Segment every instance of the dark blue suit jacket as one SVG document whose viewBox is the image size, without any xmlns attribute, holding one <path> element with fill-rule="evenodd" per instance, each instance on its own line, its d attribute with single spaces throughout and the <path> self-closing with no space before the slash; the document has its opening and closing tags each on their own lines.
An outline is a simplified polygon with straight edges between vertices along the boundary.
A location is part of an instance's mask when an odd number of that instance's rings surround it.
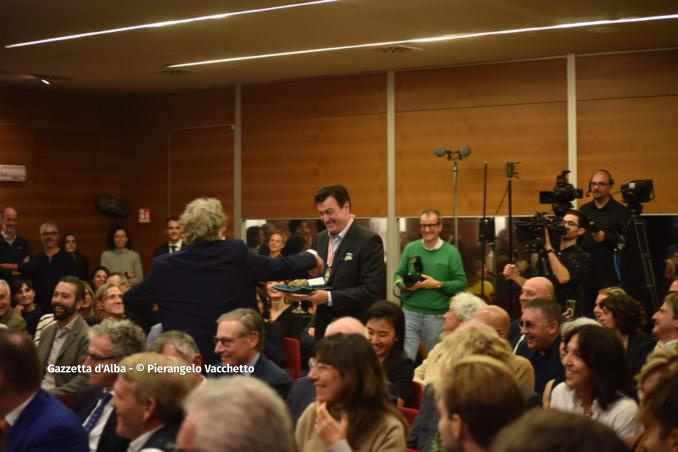
<svg viewBox="0 0 678 452">
<path fill-rule="evenodd" d="M 116 434 L 117 420 L 117 416 L 114 409 L 106 422 L 97 446 L 97 452 L 125 452 L 129 444 L 129 439 L 123 438 Z M 80 420 L 81 424 L 84 422 L 97 405 L 103 391 L 101 387 L 89 385 L 82 388 L 76 393 L 74 402 L 71 408 Z"/>
<path fill-rule="evenodd" d="M 258 360 L 251 375 L 253 377 L 258 378 L 278 392 L 283 399 L 286 399 L 293 382 L 287 372 L 268 359 L 263 353 L 260 353 Z M 208 374 L 207 378 L 214 378 L 229 377 L 239 375 L 238 373 L 230 373 L 217 371 Z M 222 368 L 222 365 L 217 366 Z"/>
<path fill-rule="evenodd" d="M 5 452 L 89 452 L 87 435 L 74 413 L 67 408 L 63 403 L 43 390 L 39 390 L 37 394 L 21 413 L 14 424 L 8 429 Z"/>
<path fill-rule="evenodd" d="M 214 353 L 213 337 L 216 332 L 216 320 L 222 314 L 237 308 L 250 308 L 257 310 L 255 295 L 255 283 L 261 281 L 276 281 L 301 277 L 317 264 L 315 257 L 307 252 L 281 259 L 272 259 L 249 252 L 245 243 L 239 240 L 218 240 L 183 248 L 178 252 L 154 258 L 152 270 L 140 283 L 129 290 L 124 297 L 126 311 L 129 317 L 136 321 L 147 313 L 154 302 L 160 306 L 160 319 L 164 331 L 175 330 L 184 330 L 195 339 L 206 363 L 215 364 L 219 360 Z"/>
<path fill-rule="evenodd" d="M 362 320 L 363 315 L 373 302 L 386 298 L 386 270 L 384 260 L 384 252 L 382 240 L 375 232 L 361 226 L 355 220 L 342 240 L 334 257 L 330 277 L 325 282 L 331 286 L 332 306 L 325 304 L 319 305 L 316 312 L 315 327 L 315 334 L 317 340 L 323 337 L 327 325 L 337 318 L 345 316 L 351 316 Z M 313 247 L 324 261 L 327 262 L 329 236 L 326 230 L 317 235 Z"/>
</svg>

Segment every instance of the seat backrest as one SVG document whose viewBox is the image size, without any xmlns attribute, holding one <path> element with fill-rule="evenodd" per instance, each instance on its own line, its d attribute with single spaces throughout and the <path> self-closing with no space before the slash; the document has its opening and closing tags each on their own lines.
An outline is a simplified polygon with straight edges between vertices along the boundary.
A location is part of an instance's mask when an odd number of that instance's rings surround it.
<svg viewBox="0 0 678 452">
<path fill-rule="evenodd" d="M 301 352 L 299 339 L 284 337 L 284 346 L 286 358 L 285 360 L 284 367 L 292 379 L 295 380 L 301 375 Z"/>
</svg>

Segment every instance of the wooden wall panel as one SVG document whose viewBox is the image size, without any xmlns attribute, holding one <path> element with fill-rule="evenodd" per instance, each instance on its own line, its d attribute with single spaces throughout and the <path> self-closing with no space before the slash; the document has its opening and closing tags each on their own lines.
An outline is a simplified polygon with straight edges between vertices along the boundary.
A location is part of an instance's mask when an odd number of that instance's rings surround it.
<svg viewBox="0 0 678 452">
<path fill-rule="evenodd" d="M 227 89 L 222 88 L 215 89 L 177 93 L 168 96 L 169 109 L 170 119 L 169 126 L 173 128 L 196 127 L 221 124 L 232 124 L 234 120 L 234 91 L 231 87 Z"/>
<path fill-rule="evenodd" d="M 446 215 L 451 215 L 453 204 L 452 163 L 433 154 L 438 144 L 455 149 L 467 143 L 472 147 L 472 156 L 459 162 L 459 215 L 482 216 L 482 194 L 483 162 L 488 162 L 488 214 L 494 215 L 506 187 L 505 162 L 520 161 L 518 168 L 520 179 L 513 182 L 513 206 L 515 214 L 532 214 L 538 210 L 548 210 L 550 206 L 539 206 L 538 191 L 551 189 L 555 183 L 555 176 L 567 166 L 567 143 L 566 106 L 565 102 L 399 113 L 396 116 L 396 216 L 416 216 L 420 210 L 427 207 L 438 208 Z M 506 199 L 499 214 L 507 214 Z"/>
<path fill-rule="evenodd" d="M 576 61 L 577 85 L 577 100 L 673 95 L 678 95 L 678 50 L 578 57 Z"/>
<path fill-rule="evenodd" d="M 332 183 L 344 183 L 350 191 L 356 216 L 386 216 L 386 125 L 385 110 L 386 96 L 385 75 L 374 75 L 251 86 L 243 89 L 243 218 L 310 217 L 317 215 L 312 202 L 313 195 L 321 185 Z"/>
<path fill-rule="evenodd" d="M 562 58 L 545 60 L 507 63 L 400 72 L 396 75 L 396 111 L 409 111 L 460 108 L 495 105 L 509 105 L 529 103 L 564 101 L 566 97 L 566 60 Z"/>
<path fill-rule="evenodd" d="M 589 178 L 593 171 L 599 168 L 605 168 L 611 171 L 617 184 L 614 190 L 618 192 L 620 185 L 635 179 L 654 179 L 656 199 L 646 205 L 645 213 L 667 213 L 678 214 L 678 193 L 676 189 L 676 163 L 678 136 L 678 95 L 657 97 L 618 99 L 578 102 L 578 163 L 579 185 L 586 188 Z M 620 194 L 616 199 L 621 200 Z"/>
<path fill-rule="evenodd" d="M 233 230 L 232 216 L 233 206 L 233 133 L 229 125 L 205 128 L 174 130 L 170 132 L 170 143 L 169 158 L 170 178 L 169 191 L 171 212 L 181 213 L 188 202 L 198 197 L 214 197 L 221 200 L 225 211 L 229 216 L 228 234 L 231 235 Z"/>
</svg>

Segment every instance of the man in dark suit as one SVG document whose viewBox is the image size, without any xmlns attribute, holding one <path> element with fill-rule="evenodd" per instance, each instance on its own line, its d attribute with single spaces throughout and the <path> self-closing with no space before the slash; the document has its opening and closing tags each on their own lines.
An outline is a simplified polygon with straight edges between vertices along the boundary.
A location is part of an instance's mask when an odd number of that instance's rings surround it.
<svg viewBox="0 0 678 452">
<path fill-rule="evenodd" d="M 157 247 L 154 253 L 154 258 L 164 254 L 169 254 L 180 251 L 183 245 L 182 238 L 182 228 L 178 216 L 170 216 L 165 221 L 165 233 L 168 239 L 167 242 Z"/>
<path fill-rule="evenodd" d="M 13 207 L 7 206 L 0 213 L 0 279 L 5 279 L 11 286 L 13 283 L 13 278 L 19 274 L 19 265 L 31 256 L 30 246 L 27 240 L 18 234 L 16 230 L 18 219 L 18 213 Z"/>
<path fill-rule="evenodd" d="M 127 316 L 148 328 L 147 320 L 151 306 L 156 302 L 159 306 L 159 318 L 165 331 L 176 329 L 186 331 L 195 339 L 206 363 L 213 364 L 219 361 L 213 350 L 213 338 L 216 328 L 215 321 L 221 314 L 240 307 L 256 308 L 255 283 L 259 281 L 277 281 L 306 275 L 307 270 L 315 268 L 318 274 L 322 269 L 322 261 L 314 253 L 307 252 L 281 259 L 273 259 L 252 254 L 241 240 L 224 240 L 226 218 L 220 201 L 213 198 L 200 198 L 189 203 L 181 217 L 184 233 L 184 243 L 189 246 L 176 253 L 160 256 L 154 260 L 152 271 L 138 284 L 129 290 L 124 297 Z"/>
<path fill-rule="evenodd" d="M 52 299 L 52 306 L 56 323 L 48 327 L 43 331 L 38 347 L 39 357 L 43 372 L 41 387 L 57 397 L 71 397 L 83 386 L 87 383 L 88 374 L 84 369 L 75 367 L 84 364 L 88 346 L 88 325 L 78 313 L 85 296 L 84 283 L 74 276 L 63 276 L 55 287 Z"/>
<path fill-rule="evenodd" d="M 75 415 L 62 403 L 40 388 L 40 365 L 36 349 L 31 338 L 24 332 L 5 329 L 0 329 L 0 416 L 8 425 L 4 439 L 6 452 L 24 452 L 43 451 L 66 452 L 89 452 L 86 434 Z"/>
<path fill-rule="evenodd" d="M 379 235 L 357 224 L 351 212 L 351 202 L 347 189 L 341 185 L 322 186 L 314 198 L 320 217 L 327 229 L 316 237 L 313 247 L 326 264 L 324 275 L 325 283 L 331 286 L 331 290 L 316 290 L 311 295 L 299 298 L 313 302 L 317 306 L 316 319 L 316 339 L 322 338 L 329 323 L 338 317 L 351 316 L 360 319 L 373 302 L 386 297 L 386 277 L 383 244 Z"/>
<path fill-rule="evenodd" d="M 89 385 L 79 390 L 75 398 L 72 409 L 78 417 L 88 434 L 90 450 L 100 452 L 124 452 L 128 450 L 129 440 L 116 435 L 117 417 L 110 402 L 113 395 L 113 387 L 118 375 L 113 366 L 125 357 L 143 351 L 145 346 L 145 337 L 143 331 L 139 326 L 128 320 L 105 320 L 91 328 L 89 334 L 90 340 L 85 365 L 90 367 Z"/>
<path fill-rule="evenodd" d="M 217 377 L 225 375 L 248 375 L 262 380 L 274 389 L 285 399 L 292 383 L 291 379 L 288 374 L 265 356 L 261 351 L 263 346 L 264 322 L 260 314 L 252 309 L 240 308 L 221 315 L 218 321 L 217 334 L 215 338 L 215 353 L 218 353 L 221 359 L 221 366 L 211 375 Z"/>
<path fill-rule="evenodd" d="M 190 369 L 183 374 L 178 370 L 186 367 L 185 361 L 177 357 L 146 352 L 134 354 L 123 359 L 119 365 L 126 370 L 119 373 L 113 388 L 114 394 L 112 403 L 117 415 L 116 434 L 130 440 L 128 451 L 156 450 L 165 451 L 173 450 L 178 430 L 183 418 L 183 410 L 182 405 L 185 398 L 195 387 L 196 381 Z M 166 369 L 161 371 L 156 369 Z"/>
</svg>

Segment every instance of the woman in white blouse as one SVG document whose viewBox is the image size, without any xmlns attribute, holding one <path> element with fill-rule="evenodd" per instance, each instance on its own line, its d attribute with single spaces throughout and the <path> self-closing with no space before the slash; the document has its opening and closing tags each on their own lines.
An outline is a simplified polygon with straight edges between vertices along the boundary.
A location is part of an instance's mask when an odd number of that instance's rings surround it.
<svg viewBox="0 0 678 452">
<path fill-rule="evenodd" d="M 581 414 L 597 420 L 609 426 L 625 441 L 639 432 L 640 426 L 637 419 L 638 407 L 634 398 L 633 384 L 629 371 L 623 346 L 619 338 L 610 330 L 596 326 L 588 325 L 572 329 L 564 338 L 565 345 L 563 363 L 565 370 L 565 381 L 554 388 L 551 397 L 551 408 Z"/>
</svg>

